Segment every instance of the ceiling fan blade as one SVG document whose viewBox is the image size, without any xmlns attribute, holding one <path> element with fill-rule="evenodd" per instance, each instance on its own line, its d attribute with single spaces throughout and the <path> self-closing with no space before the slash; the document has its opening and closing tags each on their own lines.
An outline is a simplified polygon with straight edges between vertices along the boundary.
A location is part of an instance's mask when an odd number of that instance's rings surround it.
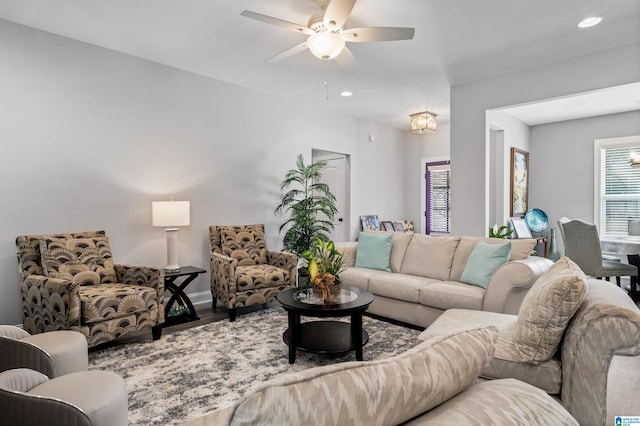
<svg viewBox="0 0 640 426">
<path fill-rule="evenodd" d="M 415 32 L 415 28 L 395 27 L 365 27 L 361 28 L 353 28 L 339 32 L 343 39 L 350 42 L 378 42 L 383 41 L 406 40 L 412 39 Z"/>
<path fill-rule="evenodd" d="M 243 10 L 240 15 L 260 21 L 277 26 L 295 31 L 301 33 L 309 35 L 315 34 L 312 30 L 302 25 L 283 20 L 269 16 L 247 10 Z"/>
<path fill-rule="evenodd" d="M 348 18 L 354 6 L 356 0 L 331 0 L 326 9 L 324 16 L 324 23 L 326 27 L 332 27 L 330 26 L 341 28 L 344 24 Z"/>
<path fill-rule="evenodd" d="M 358 63 L 356 59 L 350 50 L 346 46 L 339 55 L 334 59 L 339 66 L 346 69 L 352 69 L 357 67 Z"/>
<path fill-rule="evenodd" d="M 293 47 L 286 50 L 268 59 L 267 62 L 276 62 L 298 53 L 303 51 L 307 49 L 307 45 L 306 40 L 305 42 Z"/>
</svg>

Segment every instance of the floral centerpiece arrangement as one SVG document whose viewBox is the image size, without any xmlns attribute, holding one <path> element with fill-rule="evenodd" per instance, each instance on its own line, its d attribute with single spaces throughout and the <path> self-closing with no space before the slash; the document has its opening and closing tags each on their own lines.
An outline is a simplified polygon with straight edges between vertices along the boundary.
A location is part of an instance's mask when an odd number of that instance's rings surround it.
<svg viewBox="0 0 640 426">
<path fill-rule="evenodd" d="M 318 237 L 312 249 L 303 252 L 301 256 L 308 262 L 309 277 L 310 283 L 316 294 L 326 303 L 337 303 L 335 297 L 340 291 L 340 283 L 339 274 L 346 268 L 345 261 L 341 252 L 336 249 L 334 241 L 324 241 Z"/>
</svg>

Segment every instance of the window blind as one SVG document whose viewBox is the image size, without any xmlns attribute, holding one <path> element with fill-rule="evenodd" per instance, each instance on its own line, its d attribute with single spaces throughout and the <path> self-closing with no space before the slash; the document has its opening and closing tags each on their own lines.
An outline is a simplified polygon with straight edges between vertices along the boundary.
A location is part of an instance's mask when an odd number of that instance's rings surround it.
<svg viewBox="0 0 640 426">
<path fill-rule="evenodd" d="M 640 169 L 633 167 L 629 164 L 630 153 L 640 153 L 640 146 L 628 146 L 624 147 L 601 148 L 601 177 L 600 188 L 601 196 L 601 233 L 615 235 L 628 235 L 628 219 L 640 219 Z"/>
</svg>

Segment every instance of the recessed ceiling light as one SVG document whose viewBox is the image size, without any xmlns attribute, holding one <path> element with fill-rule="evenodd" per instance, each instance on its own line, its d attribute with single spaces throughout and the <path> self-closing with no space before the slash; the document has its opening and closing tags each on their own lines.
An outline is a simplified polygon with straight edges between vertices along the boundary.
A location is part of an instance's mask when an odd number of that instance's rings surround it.
<svg viewBox="0 0 640 426">
<path fill-rule="evenodd" d="M 339 94 L 344 97 L 349 97 L 353 95 L 354 94 L 350 91 L 344 91 Z"/>
<path fill-rule="evenodd" d="M 594 26 L 600 23 L 603 19 L 603 17 L 588 17 L 580 22 L 578 25 L 579 28 L 586 28 Z"/>
</svg>

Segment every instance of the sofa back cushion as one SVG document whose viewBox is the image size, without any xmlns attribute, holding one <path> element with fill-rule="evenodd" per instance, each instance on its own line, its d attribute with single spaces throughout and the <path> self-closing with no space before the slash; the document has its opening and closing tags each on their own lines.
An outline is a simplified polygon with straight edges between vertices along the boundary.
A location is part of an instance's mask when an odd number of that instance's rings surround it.
<svg viewBox="0 0 640 426">
<path fill-rule="evenodd" d="M 453 259 L 450 279 L 454 281 L 460 281 L 460 279 L 470 256 L 479 241 L 489 244 L 503 244 L 507 241 L 511 242 L 511 252 L 508 261 L 521 260 L 528 258 L 536 243 L 536 239 L 512 239 L 508 240 L 496 238 L 481 237 L 473 236 L 461 236 Z"/>
<path fill-rule="evenodd" d="M 40 249 L 44 274 L 49 277 L 73 281 L 83 285 L 88 285 L 117 282 L 117 278 L 108 238 L 105 236 L 89 238 L 43 238 L 40 242 Z"/>
<path fill-rule="evenodd" d="M 391 271 L 396 273 L 400 272 L 403 260 L 408 246 L 413 236 L 413 232 L 395 232 L 379 231 L 367 230 L 363 232 L 370 233 L 387 235 L 392 234 L 392 242 L 389 263 Z"/>
<path fill-rule="evenodd" d="M 443 280 L 449 280 L 451 271 L 453 257 L 461 237 L 433 237 L 426 235 L 414 234 L 407 248 L 400 271 L 402 273 L 436 279 Z"/>
<path fill-rule="evenodd" d="M 429 339 L 404 353 L 390 358 L 366 362 L 350 362 L 309 369 L 281 376 L 258 385 L 251 389 L 235 404 L 230 424 L 241 425 L 271 424 L 275 425 L 348 424 L 400 424 L 446 401 L 463 390 L 475 380 L 491 359 L 497 334 L 496 327 L 472 326 L 452 333 Z"/>
<path fill-rule="evenodd" d="M 256 225 L 232 226 L 218 226 L 220 234 L 220 245 L 222 253 L 227 256 L 238 260 L 238 265 L 243 266 L 249 266 L 267 263 L 267 250 L 264 229 L 264 225 L 260 224 Z"/>
<path fill-rule="evenodd" d="M 580 306 L 587 292 L 586 276 L 578 266 L 567 257 L 563 257 L 536 280 L 522 302 L 514 330 L 515 347 L 522 362 L 540 363 L 548 360 L 556 353 L 568 323 Z"/>
</svg>

